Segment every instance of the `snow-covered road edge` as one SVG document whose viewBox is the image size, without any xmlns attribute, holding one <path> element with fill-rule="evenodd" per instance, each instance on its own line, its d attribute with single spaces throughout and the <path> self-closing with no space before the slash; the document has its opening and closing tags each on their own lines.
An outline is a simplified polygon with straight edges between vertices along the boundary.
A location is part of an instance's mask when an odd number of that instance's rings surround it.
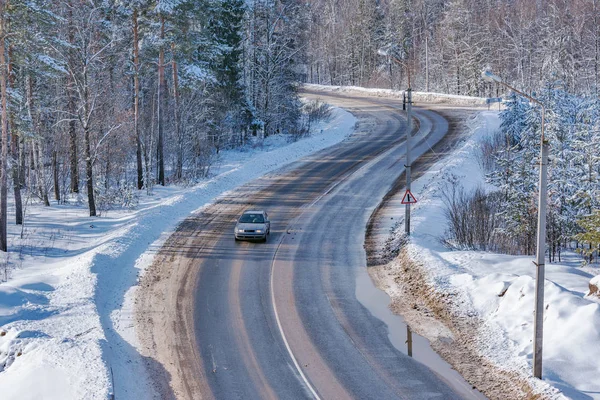
<svg viewBox="0 0 600 400">
<path fill-rule="evenodd" d="M 445 94 L 437 93 L 412 91 L 412 99 L 416 106 L 420 103 L 453 105 L 458 106 L 486 106 L 486 98 L 469 96 Z M 402 99 L 405 94 L 405 90 L 396 90 L 376 88 L 368 88 L 352 86 L 336 86 L 312 84 L 304 84 L 302 87 L 307 90 L 312 90 L 350 94 L 367 95 L 375 97 L 396 98 Z"/>
<path fill-rule="evenodd" d="M 181 221 L 189 215 L 214 201 L 218 196 L 263 175 L 342 141 L 353 132 L 356 120 L 349 112 L 335 108 L 331 119 L 315 130 L 321 132 L 293 143 L 285 143 L 285 138 L 275 138 L 265 144 L 269 149 L 249 149 L 227 152 L 221 157 L 218 175 L 190 189 L 156 187 L 152 196 L 143 199 L 135 212 L 115 212 L 107 217 L 97 219 L 85 217 L 85 207 L 57 206 L 47 209 L 35 206 L 30 216 L 32 226 L 39 226 L 37 233 L 48 234 L 48 213 L 57 213 L 51 224 L 61 232 L 70 232 L 68 237 L 51 240 L 53 246 L 65 248 L 53 250 L 42 257 L 28 257 L 12 279 L 0 285 L 0 391 L 3 399 L 106 399 L 112 391 L 120 399 L 146 399 L 154 396 L 144 361 L 138 351 L 133 317 L 136 286 L 140 275 L 151 262 L 156 252 Z M 11 236 L 18 238 L 17 228 L 12 227 Z M 30 245 L 35 248 L 44 247 L 40 241 Z"/>
</svg>

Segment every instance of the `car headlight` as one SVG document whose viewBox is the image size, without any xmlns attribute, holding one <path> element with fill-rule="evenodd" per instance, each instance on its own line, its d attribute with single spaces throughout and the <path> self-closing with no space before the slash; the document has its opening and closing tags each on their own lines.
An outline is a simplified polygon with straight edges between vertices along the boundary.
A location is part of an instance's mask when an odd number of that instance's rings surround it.
<svg viewBox="0 0 600 400">
<path fill-rule="evenodd" d="M 260 229 L 257 229 L 256 231 L 257 233 L 261 233 L 264 231 Z"/>
<path fill-rule="evenodd" d="M 244 229 L 239 229 L 237 230 L 239 233 L 243 233 L 244 231 Z"/>
</svg>

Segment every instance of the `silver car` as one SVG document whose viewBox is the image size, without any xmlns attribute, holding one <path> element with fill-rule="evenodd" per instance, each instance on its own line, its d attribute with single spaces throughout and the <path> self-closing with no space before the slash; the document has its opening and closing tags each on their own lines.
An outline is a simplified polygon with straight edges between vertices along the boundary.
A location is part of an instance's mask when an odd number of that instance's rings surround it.
<svg viewBox="0 0 600 400">
<path fill-rule="evenodd" d="M 267 238 L 270 233 L 270 223 L 266 211 L 256 210 L 247 210 L 241 215 L 236 224 L 234 231 L 235 240 L 248 239 L 261 240 L 266 242 Z"/>
</svg>

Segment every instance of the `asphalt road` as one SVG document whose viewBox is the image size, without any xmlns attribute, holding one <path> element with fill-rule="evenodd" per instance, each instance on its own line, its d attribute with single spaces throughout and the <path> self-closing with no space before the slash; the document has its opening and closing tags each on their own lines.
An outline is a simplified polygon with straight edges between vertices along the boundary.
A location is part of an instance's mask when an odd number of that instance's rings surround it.
<svg viewBox="0 0 600 400">
<path fill-rule="evenodd" d="M 175 394 L 179 397 L 227 399 L 297 399 L 310 398 L 333 399 L 457 399 L 462 398 L 427 368 L 397 350 L 390 342 L 386 325 L 374 317 L 356 298 L 356 279 L 358 271 L 367 267 L 364 247 L 366 220 L 404 168 L 404 140 L 406 123 L 398 110 L 400 104 L 391 100 L 308 93 L 350 111 L 360 119 L 356 133 L 346 141 L 245 186 L 229 195 L 190 220 L 179 233 L 184 239 L 174 246 L 169 262 L 187 265 L 186 280 L 178 296 L 176 312 L 191 314 L 174 320 L 177 343 L 178 366 L 185 388 Z M 234 242 L 233 227 L 241 210 L 250 209 L 267 209 L 271 220 L 271 234 L 267 243 Z M 420 129 L 415 135 L 413 156 L 421 155 L 442 138 L 449 128 L 445 119 L 432 111 L 414 108 Z M 191 295 L 193 300 L 185 307 L 180 304 Z"/>
</svg>

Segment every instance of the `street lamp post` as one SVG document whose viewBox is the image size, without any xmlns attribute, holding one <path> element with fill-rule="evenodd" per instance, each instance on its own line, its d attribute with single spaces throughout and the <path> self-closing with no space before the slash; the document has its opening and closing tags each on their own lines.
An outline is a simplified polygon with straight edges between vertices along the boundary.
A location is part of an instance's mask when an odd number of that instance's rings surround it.
<svg viewBox="0 0 600 400">
<path fill-rule="evenodd" d="M 408 87 L 406 91 L 407 95 L 407 103 L 406 107 L 407 115 L 407 124 L 406 147 L 406 162 L 405 166 L 406 176 L 406 188 L 409 192 L 411 188 L 411 166 L 412 168 L 411 152 L 412 116 L 412 94 L 410 68 L 404 63 L 392 55 L 387 50 L 379 49 L 378 54 L 389 57 L 407 70 L 408 82 Z M 408 237 L 410 234 L 410 218 L 411 204 L 408 202 L 405 206 L 405 233 Z"/>
<path fill-rule="evenodd" d="M 484 80 L 498 83 L 526 98 L 532 102 L 537 104 L 542 108 L 541 119 L 541 137 L 539 186 L 538 209 L 537 242 L 536 259 L 534 263 L 537 267 L 536 280 L 534 334 L 533 369 L 534 376 L 541 379 L 542 375 L 543 322 L 544 300 L 545 260 L 546 213 L 547 197 L 547 175 L 548 153 L 548 143 L 545 137 L 544 129 L 545 121 L 545 106 L 538 100 L 514 88 L 503 82 L 501 78 L 493 74 L 490 71 L 486 70 L 481 73 Z"/>
</svg>

